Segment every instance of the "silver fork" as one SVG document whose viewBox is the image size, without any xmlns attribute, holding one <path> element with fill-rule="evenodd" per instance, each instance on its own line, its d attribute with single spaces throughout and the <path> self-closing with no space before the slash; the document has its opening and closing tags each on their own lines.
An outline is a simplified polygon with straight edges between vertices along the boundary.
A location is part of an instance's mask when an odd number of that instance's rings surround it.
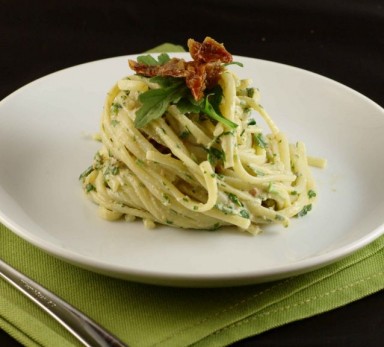
<svg viewBox="0 0 384 347">
<path fill-rule="evenodd" d="M 93 347 L 128 347 L 126 345 L 82 313 L 51 292 L 46 289 L 15 269 L 0 259 L 0 275 L 7 281 L 19 290 L 49 314 L 61 324 L 81 342 L 86 346 Z"/>
</svg>

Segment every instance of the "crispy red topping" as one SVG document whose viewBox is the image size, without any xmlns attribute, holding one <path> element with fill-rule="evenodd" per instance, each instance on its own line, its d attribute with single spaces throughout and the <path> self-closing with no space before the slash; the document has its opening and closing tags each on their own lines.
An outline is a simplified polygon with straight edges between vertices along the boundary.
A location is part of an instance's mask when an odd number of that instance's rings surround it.
<svg viewBox="0 0 384 347">
<path fill-rule="evenodd" d="M 174 58 L 162 65 L 151 65 L 141 64 L 135 61 L 129 60 L 129 66 L 137 73 L 148 77 L 159 76 L 167 76 L 179 78 L 185 78 L 187 87 L 190 89 L 195 100 L 200 100 L 204 95 L 204 90 L 216 85 L 223 70 L 222 64 L 232 62 L 232 55 L 225 49 L 224 45 L 220 44 L 210 37 L 206 37 L 202 43 L 200 43 L 192 39 L 188 39 L 188 45 L 189 51 L 193 60 L 187 62 L 182 59 Z"/>
</svg>

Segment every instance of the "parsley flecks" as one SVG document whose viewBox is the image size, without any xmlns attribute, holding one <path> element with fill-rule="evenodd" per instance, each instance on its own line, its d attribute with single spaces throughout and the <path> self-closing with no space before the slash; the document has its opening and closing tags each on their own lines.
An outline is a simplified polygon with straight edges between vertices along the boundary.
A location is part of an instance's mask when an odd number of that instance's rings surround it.
<svg viewBox="0 0 384 347">
<path fill-rule="evenodd" d="M 110 174 L 115 175 L 119 174 L 119 168 L 118 166 L 110 165 L 109 165 L 104 172 L 104 175 L 106 175 Z"/>
<path fill-rule="evenodd" d="M 242 207 L 243 205 L 239 199 L 236 195 L 232 193 L 228 193 L 228 197 L 232 202 L 238 206 Z"/>
<path fill-rule="evenodd" d="M 253 97 L 255 93 L 255 89 L 253 88 L 246 88 L 246 92 L 248 97 L 253 98 Z"/>
<path fill-rule="evenodd" d="M 94 167 L 93 166 L 89 166 L 85 171 L 80 174 L 79 179 L 82 180 L 90 174 L 94 169 Z"/>
<path fill-rule="evenodd" d="M 316 192 L 314 190 L 310 190 L 306 193 L 308 194 L 308 198 L 310 199 L 316 197 Z"/>
<path fill-rule="evenodd" d="M 187 128 L 182 132 L 180 133 L 179 138 L 184 139 L 186 139 L 190 134 L 190 132 L 188 128 Z"/>
<path fill-rule="evenodd" d="M 249 212 L 246 210 L 244 209 L 240 211 L 240 216 L 246 219 L 249 219 L 250 217 Z"/>
<path fill-rule="evenodd" d="M 218 161 L 225 161 L 225 152 L 221 150 L 214 147 L 211 147 L 205 150 L 208 152 L 208 161 L 213 165 Z"/>
<path fill-rule="evenodd" d="M 113 102 L 111 105 L 111 113 L 115 115 L 117 115 L 118 112 L 121 108 L 122 110 L 122 105 L 119 103 Z"/>
<path fill-rule="evenodd" d="M 266 140 L 262 133 L 257 133 L 259 134 L 255 134 L 254 138 L 255 138 L 256 143 L 259 147 L 264 149 L 267 148 L 268 145 Z"/>
<path fill-rule="evenodd" d="M 218 230 L 221 226 L 222 225 L 218 222 L 216 223 L 209 229 L 207 230 L 214 231 Z"/>
<path fill-rule="evenodd" d="M 301 211 L 297 214 L 297 217 L 302 217 L 306 215 L 310 210 L 311 212 L 312 206 L 312 204 L 307 204 L 309 205 L 305 205 Z"/>
<path fill-rule="evenodd" d="M 91 191 L 96 191 L 96 188 L 93 184 L 89 183 L 88 183 L 85 188 L 87 193 L 89 193 Z"/>
<path fill-rule="evenodd" d="M 115 119 L 114 119 L 112 121 L 111 119 L 111 124 L 114 128 L 115 127 L 121 122 Z"/>
</svg>

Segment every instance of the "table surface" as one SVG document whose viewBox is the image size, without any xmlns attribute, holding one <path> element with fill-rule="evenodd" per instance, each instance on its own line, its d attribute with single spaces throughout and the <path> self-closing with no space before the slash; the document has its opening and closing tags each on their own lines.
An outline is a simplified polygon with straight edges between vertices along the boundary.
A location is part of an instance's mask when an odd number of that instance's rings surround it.
<svg viewBox="0 0 384 347">
<path fill-rule="evenodd" d="M 201 41 L 207 35 L 225 43 L 230 53 L 280 62 L 313 71 L 338 81 L 362 93 L 384 107 L 384 2 L 379 0 L 321 1 L 246 0 L 196 1 L 139 2 L 117 1 L 102 2 L 88 1 L 71 1 L 59 2 L 44 0 L 37 2 L 15 0 L 11 1 L 0 0 L 0 65 L 2 69 L 0 88 L 0 99 L 27 83 L 52 72 L 81 63 L 110 57 L 142 52 L 163 42 L 170 42 L 184 45 L 189 36 Z M 379 346 L 384 339 L 384 292 L 382 291 L 340 308 L 314 317 L 289 324 L 237 343 L 236 346 Z M 21 346 L 4 332 L 0 330 L 0 346 Z"/>
</svg>

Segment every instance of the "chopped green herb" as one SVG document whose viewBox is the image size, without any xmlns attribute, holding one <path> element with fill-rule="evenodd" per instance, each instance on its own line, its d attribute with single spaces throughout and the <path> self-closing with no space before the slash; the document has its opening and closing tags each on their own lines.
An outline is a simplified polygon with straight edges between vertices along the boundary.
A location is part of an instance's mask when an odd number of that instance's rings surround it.
<svg viewBox="0 0 384 347">
<path fill-rule="evenodd" d="M 122 108 L 122 105 L 118 103 L 114 102 L 111 105 L 111 113 L 115 115 L 119 112 L 118 111 Z"/>
<path fill-rule="evenodd" d="M 190 134 L 190 133 L 189 129 L 185 128 L 187 129 L 183 131 L 179 136 L 181 139 L 186 139 Z"/>
<path fill-rule="evenodd" d="M 240 216 L 246 219 L 249 219 L 250 217 L 249 212 L 246 210 L 244 209 L 240 211 Z"/>
<path fill-rule="evenodd" d="M 297 217 L 302 217 L 306 215 L 310 210 L 311 212 L 312 206 L 312 204 L 307 204 L 309 205 L 305 205 L 301 211 L 297 214 Z"/>
<path fill-rule="evenodd" d="M 96 191 L 96 188 L 93 184 L 89 183 L 85 186 L 85 188 L 87 193 L 89 193 L 91 191 Z"/>
<path fill-rule="evenodd" d="M 254 96 L 255 90 L 254 88 L 246 88 L 246 92 L 248 97 L 252 98 Z"/>
<path fill-rule="evenodd" d="M 256 120 L 252 118 L 252 119 L 249 120 L 247 125 L 256 125 Z"/>
<path fill-rule="evenodd" d="M 310 190 L 306 193 L 308 194 L 308 198 L 310 199 L 316 197 L 316 192 L 314 190 Z"/>
<path fill-rule="evenodd" d="M 138 158 L 136 160 L 136 164 L 140 166 L 144 165 L 144 161 Z"/>
<path fill-rule="evenodd" d="M 236 195 L 232 193 L 228 193 L 228 197 L 232 202 L 238 206 L 242 207 L 243 205 Z"/>
<path fill-rule="evenodd" d="M 89 166 L 85 171 L 80 174 L 79 179 L 82 180 L 86 177 L 94 170 L 93 166 Z"/>
<path fill-rule="evenodd" d="M 114 128 L 116 126 L 120 123 L 120 121 L 113 119 L 112 121 L 111 119 L 111 124 Z"/>
<path fill-rule="evenodd" d="M 163 194 L 164 203 L 167 204 L 171 203 L 170 202 L 170 198 L 167 194 Z"/>
<path fill-rule="evenodd" d="M 225 154 L 223 150 L 218 149 L 214 147 L 211 147 L 205 150 L 208 152 L 208 161 L 213 165 L 218 161 L 225 161 Z"/>
<path fill-rule="evenodd" d="M 267 141 L 266 140 L 262 133 L 258 133 L 254 135 L 254 136 L 256 143 L 259 147 L 264 149 L 268 147 Z"/>
<path fill-rule="evenodd" d="M 215 223 L 209 230 L 214 231 L 218 230 L 221 226 L 222 225 L 218 222 L 219 223 Z"/>
<path fill-rule="evenodd" d="M 117 175 L 119 172 L 119 167 L 117 167 L 119 166 L 109 165 L 104 172 L 104 175 L 112 174 L 113 175 Z"/>
</svg>

